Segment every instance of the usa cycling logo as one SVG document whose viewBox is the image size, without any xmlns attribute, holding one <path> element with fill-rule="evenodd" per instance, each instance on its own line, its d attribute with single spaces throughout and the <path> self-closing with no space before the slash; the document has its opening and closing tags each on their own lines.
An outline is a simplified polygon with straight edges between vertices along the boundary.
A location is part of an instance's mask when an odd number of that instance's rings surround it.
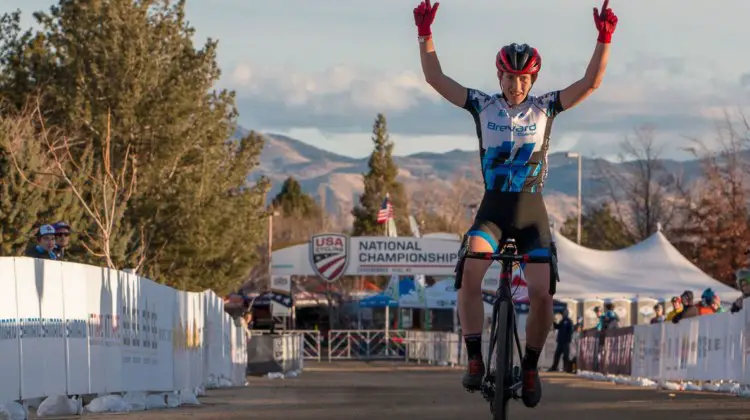
<svg viewBox="0 0 750 420">
<path fill-rule="evenodd" d="M 349 239 L 346 235 L 338 234 L 320 234 L 312 237 L 309 246 L 309 254 L 311 267 L 316 274 L 328 282 L 334 282 L 344 275 L 349 262 Z"/>
</svg>

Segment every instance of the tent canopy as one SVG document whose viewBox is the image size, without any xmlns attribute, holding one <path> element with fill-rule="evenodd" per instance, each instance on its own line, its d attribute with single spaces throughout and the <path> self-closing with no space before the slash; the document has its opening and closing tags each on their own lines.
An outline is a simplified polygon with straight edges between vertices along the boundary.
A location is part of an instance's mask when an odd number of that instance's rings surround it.
<svg viewBox="0 0 750 420">
<path fill-rule="evenodd" d="M 385 293 L 378 293 L 380 294 L 373 295 L 359 301 L 359 307 L 365 307 L 374 308 L 395 307 L 399 306 L 399 301 L 395 300 Z M 399 296 L 403 296 L 408 295 L 413 292 L 416 288 L 413 277 L 404 277 L 399 280 Z"/>
<path fill-rule="evenodd" d="M 686 290 L 692 290 L 698 298 L 704 289 L 711 287 L 725 302 L 739 295 L 738 291 L 713 279 L 691 263 L 659 231 L 643 241 L 625 249 L 613 251 L 602 251 L 585 248 L 566 238 L 558 232 L 552 232 L 558 248 L 560 282 L 557 286 L 556 298 L 567 298 L 574 299 L 597 298 L 602 299 L 648 297 L 663 299 L 680 294 Z"/>
<path fill-rule="evenodd" d="M 419 301 L 418 293 L 416 289 L 407 294 L 402 294 L 399 302 L 401 307 L 408 308 L 416 308 L 421 309 L 426 307 L 429 309 L 451 309 L 456 306 L 457 296 L 457 292 L 454 287 L 454 280 L 451 278 L 438 281 L 425 289 L 425 304 Z"/>
</svg>

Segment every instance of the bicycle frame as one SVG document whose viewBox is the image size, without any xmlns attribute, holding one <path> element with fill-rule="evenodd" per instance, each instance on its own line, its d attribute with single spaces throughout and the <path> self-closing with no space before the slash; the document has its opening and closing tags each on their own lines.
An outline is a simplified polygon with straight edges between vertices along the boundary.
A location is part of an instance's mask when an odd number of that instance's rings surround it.
<svg viewBox="0 0 750 420">
<path fill-rule="evenodd" d="M 511 287 L 513 264 L 517 262 L 528 263 L 548 263 L 550 267 L 550 282 L 549 291 L 550 295 L 554 295 L 559 278 L 557 271 L 556 251 L 553 243 L 545 255 L 533 254 L 517 255 L 515 241 L 510 238 L 505 242 L 501 253 L 484 253 L 470 252 L 463 247 L 460 254 L 459 262 L 456 269 L 456 289 L 460 289 L 462 280 L 463 262 L 465 258 L 469 258 L 499 261 L 502 265 L 499 288 L 497 290 L 497 297 L 493 305 L 493 312 L 490 339 L 490 343 L 481 390 L 483 397 L 490 402 L 494 418 L 503 420 L 507 419 L 508 400 L 521 397 L 518 392 L 522 385 L 520 367 L 513 364 L 513 341 L 520 358 L 523 355 L 517 328 L 516 313 Z M 493 355 L 496 355 L 495 372 L 491 369 Z M 504 347 L 495 349 L 496 345 Z"/>
</svg>

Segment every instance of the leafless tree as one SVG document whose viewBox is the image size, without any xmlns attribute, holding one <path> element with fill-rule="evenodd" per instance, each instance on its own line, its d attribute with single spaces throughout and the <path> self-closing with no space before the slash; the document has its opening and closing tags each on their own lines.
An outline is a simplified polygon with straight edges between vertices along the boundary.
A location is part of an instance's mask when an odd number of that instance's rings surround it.
<svg viewBox="0 0 750 420">
<path fill-rule="evenodd" d="M 744 252 L 750 245 L 750 215 L 748 209 L 748 198 L 750 198 L 750 181 L 748 177 L 750 166 L 750 125 L 744 115 L 733 117 L 727 113 L 724 121 L 717 129 L 717 137 L 713 143 L 719 148 L 708 147 L 704 141 L 692 138 L 693 146 L 689 149 L 702 164 L 702 178 L 692 184 L 679 187 L 684 204 L 680 207 L 684 216 L 684 226 L 678 230 L 681 250 L 697 265 L 715 278 L 732 284 L 734 271 L 746 265 L 747 261 Z"/>
<path fill-rule="evenodd" d="M 621 144 L 621 151 L 618 155 L 619 165 L 607 165 L 597 162 L 598 177 L 605 192 L 612 203 L 616 215 L 628 228 L 633 241 L 638 242 L 655 233 L 659 224 L 666 230 L 670 227 L 675 216 L 674 191 L 680 178 L 679 174 L 670 173 L 665 167 L 661 158 L 663 147 L 657 144 L 653 127 L 643 126 L 634 130 L 634 135 L 626 137 Z"/>
<path fill-rule="evenodd" d="M 127 149 L 121 162 L 114 162 L 111 153 L 110 121 L 111 115 L 108 115 L 108 128 L 102 143 L 101 159 L 93 159 L 94 151 L 85 139 L 78 139 L 68 133 L 59 133 L 53 128 L 48 127 L 37 102 L 33 110 L 24 117 L 32 130 L 18 130 L 15 134 L 20 137 L 30 135 L 34 138 L 21 138 L 9 143 L 18 145 L 18 140 L 40 142 L 43 146 L 45 162 L 43 166 L 50 172 L 42 175 L 49 175 L 62 182 L 74 195 L 95 227 L 94 231 L 83 230 L 79 233 L 84 236 L 81 244 L 90 255 L 103 259 L 109 268 L 117 268 L 113 248 L 115 239 L 122 241 L 124 235 L 130 235 L 122 223 L 125 211 L 136 186 L 136 156 Z M 142 237 L 136 257 L 137 262 L 133 268 L 137 271 L 143 264 L 148 241 Z M 9 154 L 16 170 L 28 180 L 30 174 L 26 174 L 19 161 L 17 148 L 10 147 Z M 80 149 L 83 145 L 83 153 L 72 154 L 73 148 Z M 46 186 L 31 183 L 36 187 Z"/>
<path fill-rule="evenodd" d="M 483 192 L 481 177 L 477 171 L 470 173 L 458 173 L 448 180 L 426 180 L 412 185 L 411 197 L 417 218 L 426 232 L 451 232 L 456 233 L 465 232 L 472 220 L 469 206 L 478 204 L 481 200 Z"/>
</svg>

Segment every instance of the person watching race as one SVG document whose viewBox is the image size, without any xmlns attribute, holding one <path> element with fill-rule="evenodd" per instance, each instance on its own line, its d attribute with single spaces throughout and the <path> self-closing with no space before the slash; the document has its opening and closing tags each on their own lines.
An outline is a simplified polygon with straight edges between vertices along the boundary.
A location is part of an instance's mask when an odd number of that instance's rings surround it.
<svg viewBox="0 0 750 420">
<path fill-rule="evenodd" d="M 551 233 L 546 208 L 541 194 L 548 170 L 547 159 L 551 124 L 557 115 L 579 104 L 599 87 L 603 79 L 610 51 L 610 42 L 618 21 L 605 0 L 601 12 L 595 8 L 593 15 L 598 37 L 593 55 L 583 77 L 565 89 L 534 97 L 529 93 L 541 70 L 542 60 L 538 50 L 526 44 L 512 43 L 501 48 L 494 57 L 501 94 L 491 95 L 466 87 L 444 74 L 436 52 L 431 29 L 440 4 L 425 0 L 414 9 L 414 20 L 417 27 L 422 70 L 427 83 L 449 102 L 468 111 L 475 120 L 485 192 L 472 226 L 466 235 L 469 250 L 475 252 L 497 252 L 504 239 L 514 237 L 519 253 L 525 254 L 537 249 L 551 249 Z M 523 373 L 522 400 L 527 407 L 536 407 L 542 396 L 537 364 L 553 320 L 553 298 L 548 294 L 549 264 L 528 264 L 525 270 L 530 300 L 530 310 L 526 325 L 527 344 L 521 365 Z M 481 350 L 481 334 L 484 318 L 480 284 L 492 261 L 468 259 L 463 262 L 463 286 L 459 291 L 459 314 L 469 361 L 462 383 L 469 390 L 479 390 L 485 370 Z"/>
</svg>

